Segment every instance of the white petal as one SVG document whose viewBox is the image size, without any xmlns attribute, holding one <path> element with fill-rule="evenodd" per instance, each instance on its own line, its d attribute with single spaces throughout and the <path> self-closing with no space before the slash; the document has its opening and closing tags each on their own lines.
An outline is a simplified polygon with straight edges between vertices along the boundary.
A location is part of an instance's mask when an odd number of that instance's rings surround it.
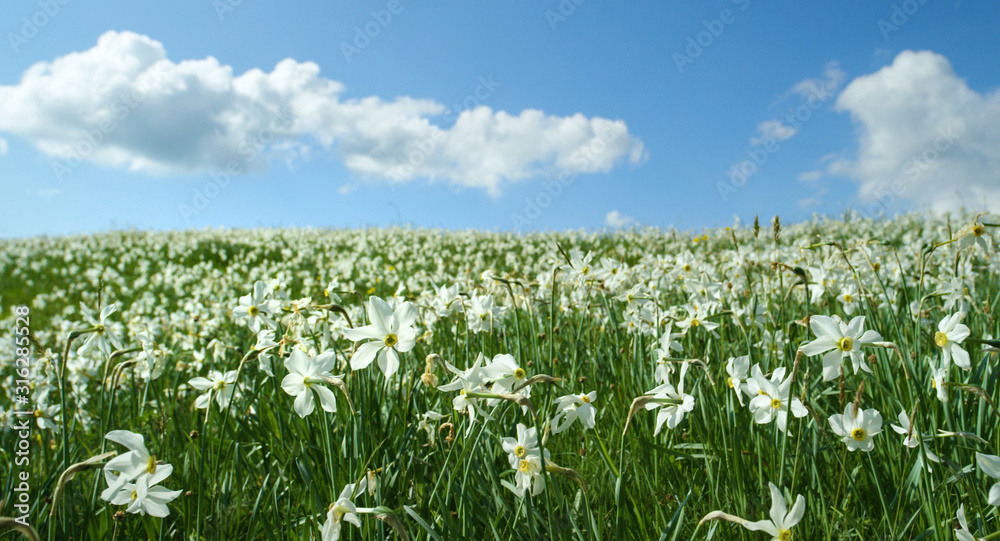
<svg viewBox="0 0 1000 541">
<path fill-rule="evenodd" d="M 374 361 L 377 353 L 385 345 L 381 342 L 373 341 L 361 345 L 351 358 L 350 363 L 352 370 L 357 370 L 364 369 Z"/>
</svg>

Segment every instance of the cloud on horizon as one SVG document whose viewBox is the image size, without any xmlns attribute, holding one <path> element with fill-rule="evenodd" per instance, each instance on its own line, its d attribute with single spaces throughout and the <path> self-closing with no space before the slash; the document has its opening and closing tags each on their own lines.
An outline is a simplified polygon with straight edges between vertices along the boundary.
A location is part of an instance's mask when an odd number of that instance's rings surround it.
<svg viewBox="0 0 1000 541">
<path fill-rule="evenodd" d="M 562 117 L 529 108 L 516 115 L 481 106 L 448 118 L 446 106 L 433 100 L 402 96 L 389 101 L 378 97 L 344 98 L 344 84 L 321 76 L 318 64 L 284 59 L 269 73 L 256 68 L 235 76 L 232 68 L 211 57 L 199 60 L 170 61 L 162 44 L 137 33 L 106 31 L 93 48 L 31 65 L 16 85 L 0 86 L 0 131 L 26 138 L 65 168 L 88 162 L 155 175 L 172 175 L 226 170 L 234 160 L 242 172 L 265 171 L 271 161 L 295 162 L 309 157 L 317 148 L 333 153 L 355 177 L 364 181 L 401 183 L 421 178 L 462 188 L 479 188 L 499 197 L 505 184 L 565 171 L 576 173 L 604 173 L 624 162 L 639 164 L 647 156 L 641 140 L 629 133 L 625 122 L 580 114 Z"/>
</svg>

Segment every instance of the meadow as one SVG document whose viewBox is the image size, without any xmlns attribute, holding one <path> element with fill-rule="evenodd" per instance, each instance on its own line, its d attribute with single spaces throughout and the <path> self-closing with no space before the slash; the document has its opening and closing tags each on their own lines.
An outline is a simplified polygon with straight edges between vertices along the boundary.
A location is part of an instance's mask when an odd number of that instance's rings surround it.
<svg viewBox="0 0 1000 541">
<path fill-rule="evenodd" d="M 689 540 L 1000 539 L 999 381 L 1000 217 L 981 215 L 941 217 L 913 214 L 877 221 L 850 214 L 788 225 L 775 220 L 696 232 L 654 229 L 527 234 L 398 228 L 354 230 L 280 229 L 129 232 L 0 240 L 0 421 L 0 539 L 134 539 Z"/>
</svg>

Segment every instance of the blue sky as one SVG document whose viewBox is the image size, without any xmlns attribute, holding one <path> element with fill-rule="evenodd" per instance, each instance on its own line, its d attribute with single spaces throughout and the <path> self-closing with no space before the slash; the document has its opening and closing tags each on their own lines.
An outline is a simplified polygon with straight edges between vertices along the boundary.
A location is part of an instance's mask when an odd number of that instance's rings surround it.
<svg viewBox="0 0 1000 541">
<path fill-rule="evenodd" d="M 400 224 L 450 228 L 558 230 L 639 224 L 701 228 L 780 214 L 785 222 L 852 209 L 893 214 L 911 209 L 982 210 L 1000 200 L 1000 34 L 1000 6 L 957 0 L 766 3 L 760 0 L 721 0 L 692 3 L 573 1 L 471 3 L 394 1 L 277 4 L 260 1 L 103 2 L 100 8 L 78 0 L 5 2 L 0 8 L 5 39 L 0 48 L 0 237 L 89 232 L 114 228 L 165 229 L 271 226 L 351 227 Z M 235 163 L 239 173 L 226 180 L 225 169 Z"/>
</svg>

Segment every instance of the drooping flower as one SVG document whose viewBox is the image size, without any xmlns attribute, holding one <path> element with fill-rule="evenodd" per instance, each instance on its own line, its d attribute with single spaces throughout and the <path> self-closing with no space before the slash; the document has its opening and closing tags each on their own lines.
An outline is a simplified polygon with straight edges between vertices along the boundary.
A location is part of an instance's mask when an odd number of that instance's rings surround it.
<svg viewBox="0 0 1000 541">
<path fill-rule="evenodd" d="M 572 394 L 559 397 L 555 401 L 558 405 L 557 412 L 552 422 L 553 426 L 553 434 L 557 434 L 567 429 L 578 419 L 585 430 L 596 426 L 596 409 L 593 404 L 597 396 L 596 390 L 586 394 Z"/>
<path fill-rule="evenodd" d="M 351 370 L 359 370 L 367 367 L 377 358 L 379 367 L 387 379 L 399 369 L 399 354 L 409 351 L 415 346 L 416 336 L 413 326 L 418 313 L 410 302 L 401 302 L 394 311 L 382 298 L 371 296 L 367 306 L 367 313 L 371 324 L 355 329 L 346 329 L 344 333 L 345 337 L 355 342 L 369 340 L 359 346 L 350 359 Z"/>
<path fill-rule="evenodd" d="M 337 500 L 330 505 L 327 514 L 327 519 L 324 523 L 321 530 L 321 541 L 337 541 L 340 537 L 343 523 L 347 522 L 360 528 L 359 510 L 353 502 L 354 497 L 363 493 L 367 485 L 367 477 L 358 482 L 345 485 Z"/>
</svg>

